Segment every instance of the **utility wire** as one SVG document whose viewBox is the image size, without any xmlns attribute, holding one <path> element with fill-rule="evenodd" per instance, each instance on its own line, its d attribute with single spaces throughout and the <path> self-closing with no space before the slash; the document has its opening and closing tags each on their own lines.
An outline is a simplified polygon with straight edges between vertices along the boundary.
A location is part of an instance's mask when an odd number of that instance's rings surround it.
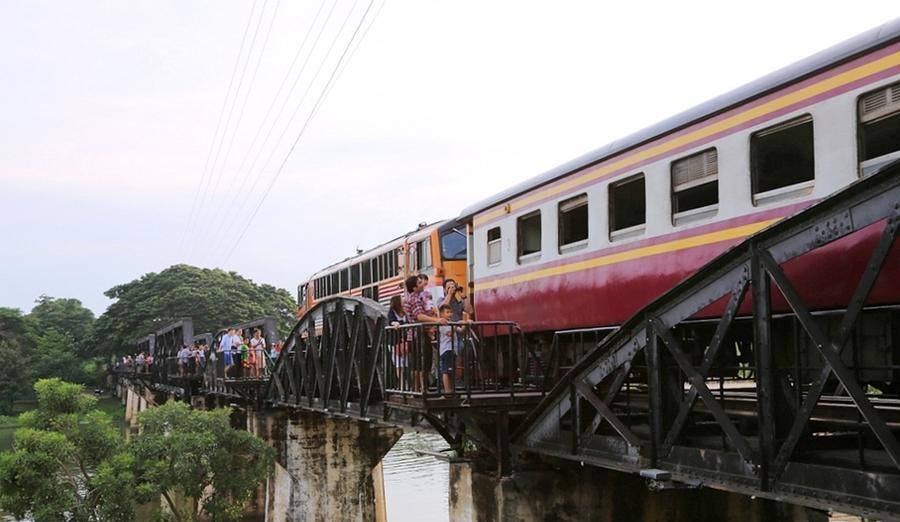
<svg viewBox="0 0 900 522">
<path fill-rule="evenodd" d="M 227 264 L 236 247 L 240 244 L 251 224 L 277 180 L 291 155 L 296 148 L 304 134 L 312 118 L 324 101 L 326 95 L 329 91 L 329 86 L 334 80 L 339 69 L 365 21 L 366 18 L 375 0 L 370 0 L 367 7 L 342 53 L 325 86 L 315 103 L 310 114 L 284 158 L 267 187 L 261 199 L 255 208 L 246 224 L 242 230 L 237 240 L 230 248 L 224 260 L 223 265 Z"/>
<path fill-rule="evenodd" d="M 263 151 L 268 143 L 274 129 L 301 78 L 311 57 L 319 42 L 324 31 L 334 12 L 339 0 L 335 0 L 328 13 L 314 40 L 312 45 L 282 103 L 262 143 L 249 167 L 245 170 L 244 168 L 253 151 L 262 132 L 288 80 L 292 77 L 292 73 L 318 20 L 327 1 L 322 0 L 312 23 L 308 29 L 269 107 L 257 130 L 249 148 L 244 156 L 238 169 L 238 174 L 244 173 L 237 191 L 238 194 L 243 194 L 251 173 Z M 218 226 L 212 236 L 214 246 L 218 243 L 218 237 L 221 232 L 229 228 L 224 226 L 226 219 L 218 221 Z"/>
<path fill-rule="evenodd" d="M 255 179 L 251 185 L 251 189 L 258 184 L 269 165 L 274 158 L 278 150 L 279 146 L 283 141 L 304 104 L 312 88 L 316 85 L 316 81 L 332 55 L 332 51 L 344 33 L 344 30 L 351 19 L 360 0 L 354 0 L 352 5 L 339 28 L 335 33 L 328 48 L 325 52 L 313 76 L 295 107 L 290 117 L 275 142 L 275 144 L 270 151 L 262 167 L 257 173 Z M 245 203 L 250 204 L 250 199 L 249 194 L 247 198 L 239 203 L 239 210 L 233 213 L 234 218 L 230 219 L 226 229 L 227 230 L 240 223 L 240 219 L 244 212 Z M 251 165 L 254 166 L 263 152 L 262 147 Z M 269 132 L 269 136 L 277 126 L 277 118 Z M 295 84 L 299 81 L 300 75 L 295 80 Z"/>
<path fill-rule="evenodd" d="M 214 184 L 216 188 L 213 191 L 213 202 L 221 176 L 221 169 L 218 176 L 216 176 L 216 166 L 227 134 L 237 101 L 241 91 L 246 74 L 247 68 L 251 59 L 268 0 L 264 0 L 252 37 L 250 47 L 247 54 L 247 58 L 244 62 L 238 82 L 237 88 L 226 118 L 225 127 L 215 154 L 210 175 L 210 179 L 207 188 Z M 198 203 L 199 206 L 197 219 L 202 223 L 203 215 L 208 193 L 208 190 L 203 192 Z M 196 241 L 188 244 L 188 257 L 192 254 Z M 215 183 L 211 180 L 216 178 Z"/>
<path fill-rule="evenodd" d="M 178 251 L 183 253 L 184 243 L 187 237 L 189 229 L 193 221 L 197 205 L 194 204 L 200 194 L 202 188 L 206 179 L 208 169 L 224 114 L 226 108 L 228 103 L 236 74 L 239 67 L 241 57 L 256 6 L 256 0 L 254 0 L 243 34 L 238 54 L 235 61 L 225 98 L 221 107 L 214 133 L 198 186 L 193 199 L 190 203 L 190 212 L 182 233 Z"/>
<path fill-rule="evenodd" d="M 276 0 L 268 26 L 260 50 L 258 57 L 242 102 L 237 121 L 234 126 L 226 153 L 220 165 L 220 175 L 218 179 L 220 180 L 224 172 L 234 146 L 234 142 L 243 119 L 246 107 L 256 81 L 257 76 L 265 54 L 273 26 L 276 19 L 281 0 Z M 197 230 L 198 239 L 207 237 L 202 232 L 204 228 L 205 222 L 201 222 Z M 213 208 L 218 188 L 218 182 L 216 187 L 211 195 Z M 265 4 L 263 7 L 263 14 L 265 11 Z M 263 17 L 261 15 L 260 23 Z"/>
</svg>

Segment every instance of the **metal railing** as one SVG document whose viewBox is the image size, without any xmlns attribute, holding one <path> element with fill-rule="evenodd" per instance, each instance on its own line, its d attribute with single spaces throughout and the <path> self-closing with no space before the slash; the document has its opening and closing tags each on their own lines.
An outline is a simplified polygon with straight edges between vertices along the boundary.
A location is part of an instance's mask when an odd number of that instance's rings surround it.
<svg viewBox="0 0 900 522">
<path fill-rule="evenodd" d="M 210 359 L 207 371 L 211 378 L 231 380 L 268 380 L 274 367 L 274 360 L 270 351 L 263 349 L 250 349 L 244 350 L 232 349 L 228 355 L 223 351 L 215 352 Z"/>
<path fill-rule="evenodd" d="M 525 391 L 538 391 L 544 388 L 548 366 L 539 353 L 529 348 L 518 325 L 513 322 L 496 321 L 492 322 L 475 322 L 421 323 L 387 327 L 382 346 L 385 355 L 381 359 L 385 384 L 385 392 L 391 394 L 419 395 L 425 398 L 440 395 L 470 398 L 477 394 L 508 394 L 512 396 Z"/>
</svg>

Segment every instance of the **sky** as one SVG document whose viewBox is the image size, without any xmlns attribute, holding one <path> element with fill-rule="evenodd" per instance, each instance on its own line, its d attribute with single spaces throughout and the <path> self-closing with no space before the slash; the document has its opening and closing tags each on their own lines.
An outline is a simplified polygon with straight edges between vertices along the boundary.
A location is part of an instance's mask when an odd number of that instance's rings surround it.
<svg viewBox="0 0 900 522">
<path fill-rule="evenodd" d="M 647 2 L 359 0 L 178 0 L 86 1 L 6 0 L 0 6 L 0 204 L 4 210 L 0 230 L 6 249 L 0 260 L 0 305 L 30 310 L 39 294 L 77 298 L 99 315 L 109 305 L 104 290 L 177 263 L 221 268 L 292 291 L 314 271 L 428 222 L 456 216 L 462 208 L 553 167 L 899 16 L 897 1 L 847 2 L 759 1 L 737 8 L 730 2 Z"/>
</svg>

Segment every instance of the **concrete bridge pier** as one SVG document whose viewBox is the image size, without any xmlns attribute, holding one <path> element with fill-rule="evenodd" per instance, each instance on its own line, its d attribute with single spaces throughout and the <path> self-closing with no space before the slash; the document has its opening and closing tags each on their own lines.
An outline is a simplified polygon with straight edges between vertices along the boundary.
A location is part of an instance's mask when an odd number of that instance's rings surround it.
<svg viewBox="0 0 900 522">
<path fill-rule="evenodd" d="M 636 475 L 597 468 L 565 465 L 561 467 L 549 466 L 516 471 L 509 477 L 498 478 L 491 472 L 479 471 L 470 461 L 457 461 L 450 464 L 450 520 L 469 522 L 499 522 L 523 520 L 574 521 L 588 520 L 606 522 L 640 520 L 648 522 L 682 522 L 736 520 L 760 522 L 826 522 L 829 518 L 825 512 L 707 488 L 650 491 L 644 479 Z"/>
<path fill-rule="evenodd" d="M 403 434 L 401 428 L 314 412 L 265 411 L 247 413 L 248 430 L 270 443 L 277 451 L 277 462 L 273 474 L 258 497 L 265 498 L 265 504 L 256 506 L 258 513 L 265 509 L 269 521 L 324 521 L 338 520 L 367 522 L 383 519 L 385 510 L 381 476 L 381 459 Z"/>
</svg>

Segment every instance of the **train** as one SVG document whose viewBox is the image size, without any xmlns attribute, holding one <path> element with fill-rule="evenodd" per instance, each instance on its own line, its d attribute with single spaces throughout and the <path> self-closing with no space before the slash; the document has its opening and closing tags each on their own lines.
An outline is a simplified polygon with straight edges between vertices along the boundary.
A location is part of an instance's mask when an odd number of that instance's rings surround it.
<svg viewBox="0 0 900 522">
<path fill-rule="evenodd" d="M 435 223 L 420 223 L 417 228 L 394 239 L 329 266 L 317 272 L 297 287 L 298 317 L 324 298 L 335 296 L 366 297 L 387 306 L 391 297 L 404 293 L 403 282 L 409 275 L 425 274 L 429 276 L 429 290 L 436 299 L 442 290 L 444 281 L 452 279 L 465 288 L 468 282 L 468 235 L 466 225 L 455 220 L 445 220 Z"/>
<path fill-rule="evenodd" d="M 449 276 L 468 286 L 477 320 L 514 320 L 530 335 L 585 327 L 613 327 L 741 240 L 803 209 L 900 158 L 900 18 L 809 57 L 638 132 L 615 141 L 463 209 L 458 216 L 417 230 L 319 271 L 298 286 L 299 314 L 330 295 L 359 295 L 383 302 L 402 291 L 399 285 L 405 275 L 428 273 L 433 293 L 439 294 L 442 281 Z M 861 271 L 879 231 L 875 230 L 851 241 L 842 241 L 797 263 L 791 270 L 802 274 L 804 296 L 815 310 L 839 309 L 854 291 L 855 278 L 821 276 Z M 869 303 L 894 308 L 900 301 L 900 249 L 895 245 Z M 900 329 L 900 320 L 894 312 L 887 317 L 889 333 Z M 441 246 L 446 237 L 454 241 L 453 255 L 447 258 Z"/>
</svg>

